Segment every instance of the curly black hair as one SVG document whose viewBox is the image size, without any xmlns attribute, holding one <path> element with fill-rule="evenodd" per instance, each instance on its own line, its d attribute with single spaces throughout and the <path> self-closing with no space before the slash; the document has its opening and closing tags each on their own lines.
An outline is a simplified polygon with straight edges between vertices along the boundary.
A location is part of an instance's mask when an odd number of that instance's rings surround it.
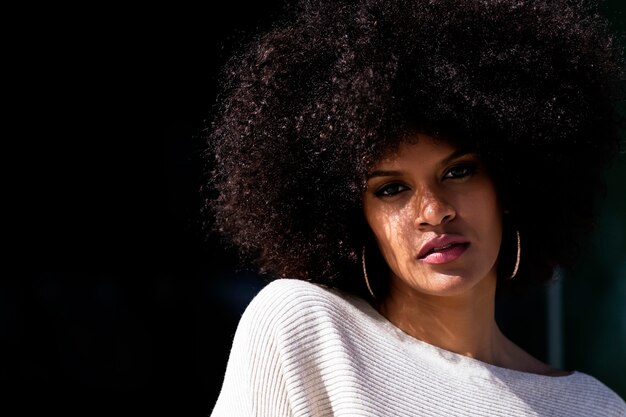
<svg viewBox="0 0 626 417">
<path fill-rule="evenodd" d="M 620 148 L 624 73 L 621 40 L 596 5 L 581 1 L 553 0 L 453 0 L 361 1 L 312 0 L 286 5 L 282 19 L 236 51 L 221 73 L 221 88 L 207 135 L 206 225 L 241 250 L 242 258 L 254 263 L 265 276 L 298 278 L 363 295 L 365 291 L 360 264 L 361 250 L 372 239 L 363 215 L 361 199 L 368 170 L 410 133 L 425 133 L 477 151 L 490 171 L 506 209 L 505 234 L 521 231 L 523 256 L 516 281 L 526 284 L 549 281 L 556 266 L 572 266 L 582 241 L 594 223 L 594 203 L 603 189 L 603 170 Z M 500 262 L 510 275 L 510 261 Z M 514 252 L 503 243 L 501 254 Z M 514 237 L 503 239 L 513 245 Z"/>
</svg>

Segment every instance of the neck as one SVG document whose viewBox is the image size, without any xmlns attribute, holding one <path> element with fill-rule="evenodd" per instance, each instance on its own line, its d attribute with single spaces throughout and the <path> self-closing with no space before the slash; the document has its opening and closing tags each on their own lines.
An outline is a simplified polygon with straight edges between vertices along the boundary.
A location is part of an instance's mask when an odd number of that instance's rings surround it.
<svg viewBox="0 0 626 417">
<path fill-rule="evenodd" d="M 389 295 L 380 306 L 379 310 L 387 319 L 409 335 L 440 348 L 496 365 L 503 365 L 503 353 L 506 339 L 500 331 L 495 321 L 495 279 L 486 278 L 469 291 L 459 295 L 447 296 L 431 295 L 405 289 L 392 287 Z"/>
</svg>

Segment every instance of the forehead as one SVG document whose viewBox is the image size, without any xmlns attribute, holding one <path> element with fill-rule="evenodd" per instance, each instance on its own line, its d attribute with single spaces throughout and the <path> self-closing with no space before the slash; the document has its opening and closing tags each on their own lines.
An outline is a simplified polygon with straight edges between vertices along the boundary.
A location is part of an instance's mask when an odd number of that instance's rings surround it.
<svg viewBox="0 0 626 417">
<path fill-rule="evenodd" d="M 407 162 L 432 161 L 444 159 L 453 154 L 467 152 L 460 152 L 460 149 L 449 141 L 423 134 L 418 134 L 409 137 L 405 140 L 400 141 L 397 145 L 385 152 L 382 157 L 374 166 L 387 165 L 394 165 L 400 163 Z"/>
</svg>

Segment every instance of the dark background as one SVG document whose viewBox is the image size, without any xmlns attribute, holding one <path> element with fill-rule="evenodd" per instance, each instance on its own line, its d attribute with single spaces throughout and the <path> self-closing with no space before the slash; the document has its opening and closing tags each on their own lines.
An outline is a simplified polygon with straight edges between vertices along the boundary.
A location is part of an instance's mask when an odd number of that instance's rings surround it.
<svg viewBox="0 0 626 417">
<path fill-rule="evenodd" d="M 5 155 L 9 184 L 5 202 L 10 214 L 5 217 L 9 248 L 4 254 L 6 271 L 0 279 L 0 350 L 5 360 L 0 370 L 4 415 L 31 415 L 47 412 L 63 415 L 146 415 L 207 416 L 218 393 L 234 329 L 242 309 L 263 284 L 255 275 L 235 269 L 236 256 L 213 239 L 206 239 L 201 227 L 199 187 L 204 173 L 202 131 L 215 98 L 216 75 L 235 42 L 256 27 L 263 27 L 278 9 L 280 2 L 235 2 L 187 9 L 182 6 L 131 10 L 112 6 L 98 10 L 17 10 L 12 16 L 19 22 L 12 34 L 9 86 L 11 96 L 9 151 Z M 565 367 L 591 372 L 625 397 L 626 300 L 625 165 L 623 159 L 610 174 L 610 197 L 603 206 L 601 223 L 579 268 L 566 274 L 564 311 Z M 536 356 L 546 359 L 545 293 L 536 293 L 523 300 L 499 306 L 499 319 L 506 333 Z M 607 2 L 607 13 L 623 28 L 622 5 Z"/>
</svg>

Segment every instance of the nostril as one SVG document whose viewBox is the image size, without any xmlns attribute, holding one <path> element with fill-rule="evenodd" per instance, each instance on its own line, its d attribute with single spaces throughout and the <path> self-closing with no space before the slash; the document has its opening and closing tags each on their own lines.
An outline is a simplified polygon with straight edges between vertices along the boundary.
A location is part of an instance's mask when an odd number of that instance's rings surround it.
<svg viewBox="0 0 626 417">
<path fill-rule="evenodd" d="M 450 214 L 446 214 L 448 215 L 443 216 L 439 221 L 435 220 L 424 219 L 418 223 L 422 226 L 430 225 L 443 224 L 447 223 L 453 220 L 454 216 Z"/>
<path fill-rule="evenodd" d="M 456 215 L 455 209 L 450 205 L 442 201 L 433 199 L 427 204 L 422 207 L 417 219 L 416 219 L 420 226 L 425 226 L 430 225 L 432 226 L 447 223 L 453 220 Z"/>
</svg>

